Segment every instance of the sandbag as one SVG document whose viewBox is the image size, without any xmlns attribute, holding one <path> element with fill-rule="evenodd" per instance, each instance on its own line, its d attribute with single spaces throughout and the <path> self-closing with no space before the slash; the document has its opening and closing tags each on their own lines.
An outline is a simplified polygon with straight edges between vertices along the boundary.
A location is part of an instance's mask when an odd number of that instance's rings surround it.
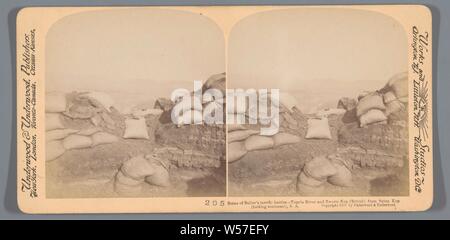
<svg viewBox="0 0 450 240">
<path fill-rule="evenodd" d="M 140 180 L 146 177 L 155 173 L 155 169 L 154 164 L 151 163 L 142 156 L 139 156 L 131 158 L 123 163 L 121 167 L 121 171 L 127 176 L 132 178 L 136 180 Z"/>
<path fill-rule="evenodd" d="M 45 127 L 46 131 L 48 131 L 56 129 L 63 129 L 64 127 L 64 126 L 62 122 L 60 114 L 56 113 L 49 113 L 45 114 Z"/>
<path fill-rule="evenodd" d="M 345 165 L 337 163 L 333 163 L 333 164 L 337 170 L 337 173 L 329 177 L 328 178 L 328 182 L 334 185 L 342 187 L 349 187 L 353 186 L 352 178 L 352 174 L 351 172 Z"/>
<path fill-rule="evenodd" d="M 66 109 L 67 104 L 66 95 L 65 93 L 51 92 L 45 94 L 45 111 L 51 113 L 55 113 L 64 112 Z"/>
<path fill-rule="evenodd" d="M 330 129 L 328 124 L 328 120 L 327 118 L 323 118 L 321 119 L 308 119 L 308 128 L 307 133 L 305 137 L 307 139 L 332 139 Z"/>
<path fill-rule="evenodd" d="M 383 102 L 383 98 L 378 94 L 377 93 L 373 93 L 364 97 L 358 102 L 357 109 L 357 115 L 358 117 L 364 114 L 370 110 L 373 109 L 385 110 L 385 106 Z"/>
<path fill-rule="evenodd" d="M 59 157 L 64 154 L 65 150 L 62 141 L 48 141 L 50 142 L 46 142 L 46 161 L 50 161 L 55 159 Z"/>
<path fill-rule="evenodd" d="M 248 138 L 248 137 L 252 135 L 257 134 L 260 132 L 256 130 L 236 130 L 238 131 L 233 131 L 228 133 L 227 138 L 228 143 L 244 140 Z"/>
<path fill-rule="evenodd" d="M 135 186 L 140 184 L 143 183 L 143 180 L 137 180 L 129 177 L 125 175 L 122 171 L 118 171 L 115 177 L 115 181 L 117 181 L 122 184 L 130 186 Z"/>
<path fill-rule="evenodd" d="M 391 91 L 384 93 L 383 96 L 383 100 L 385 104 L 387 104 L 397 99 L 397 98 L 393 92 Z"/>
<path fill-rule="evenodd" d="M 394 76 L 389 80 L 388 85 L 393 91 L 398 99 L 406 96 L 408 96 L 408 76 L 407 72 L 403 72 L 405 73 L 401 73 Z"/>
<path fill-rule="evenodd" d="M 289 133 L 277 133 L 277 134 L 273 136 L 274 143 L 274 147 L 277 147 L 288 144 L 294 144 L 300 142 L 300 137 L 297 136 Z"/>
<path fill-rule="evenodd" d="M 370 124 L 380 122 L 387 120 L 387 118 L 383 112 L 381 110 L 377 109 L 371 109 L 366 113 L 361 116 L 360 117 L 360 127 L 364 127 Z"/>
<path fill-rule="evenodd" d="M 274 145 L 274 140 L 270 137 L 263 136 L 257 135 L 252 135 L 245 140 L 245 147 L 247 150 L 248 151 L 253 151 L 258 150 L 271 149 Z"/>
<path fill-rule="evenodd" d="M 63 144 L 65 149 L 69 150 L 70 149 L 77 149 L 91 147 L 92 145 L 92 140 L 90 137 L 81 135 L 74 134 L 67 137 L 63 140 Z"/>
<path fill-rule="evenodd" d="M 388 116 L 391 114 L 399 111 L 405 109 L 405 107 L 399 100 L 395 100 L 386 104 L 386 106 L 385 115 Z"/>
<path fill-rule="evenodd" d="M 245 155 L 247 154 L 247 150 L 245 147 L 245 146 L 244 142 L 233 142 L 229 144 L 228 145 L 228 155 L 227 153 L 228 163 L 230 163 L 236 161 L 240 159 Z"/>
<path fill-rule="evenodd" d="M 305 165 L 303 169 L 303 172 L 308 176 L 320 181 L 324 181 L 325 180 L 329 177 L 337 173 L 337 169 L 336 168 L 326 157 L 322 156 L 320 157 L 316 157 L 310 161 L 308 161 Z"/>
<path fill-rule="evenodd" d="M 45 135 L 45 138 L 47 142 L 55 140 L 59 140 L 64 138 L 70 135 L 71 134 L 77 133 L 80 130 L 72 129 L 57 129 L 55 130 L 47 131 Z"/>
<path fill-rule="evenodd" d="M 92 146 L 96 146 L 101 144 L 105 144 L 112 143 L 119 141 L 119 138 L 116 136 L 112 134 L 105 132 L 99 132 L 92 135 Z"/>
<path fill-rule="evenodd" d="M 137 119 L 126 119 L 125 122 L 125 134 L 124 132 L 123 138 L 142 139 L 149 139 L 149 135 L 148 135 L 146 123 L 144 118 L 141 118 Z"/>
<path fill-rule="evenodd" d="M 246 130 L 246 129 L 243 125 L 239 124 L 227 124 L 227 131 L 230 132 L 238 130 Z"/>
<path fill-rule="evenodd" d="M 298 176 L 298 177 L 297 181 L 302 184 L 314 187 L 317 187 L 321 185 L 326 181 L 322 180 L 318 180 L 314 178 L 307 176 L 302 170 Z"/>
<path fill-rule="evenodd" d="M 89 136 L 94 134 L 95 133 L 102 131 L 102 129 L 101 128 L 93 127 L 95 128 L 90 128 L 81 130 L 76 134 L 80 135 Z"/>
<path fill-rule="evenodd" d="M 150 184 L 153 185 L 157 186 L 166 187 L 170 186 L 170 178 L 168 170 L 166 168 L 159 164 L 153 164 L 154 166 L 154 172 L 153 174 L 146 177 L 145 176 L 145 181 Z"/>
</svg>

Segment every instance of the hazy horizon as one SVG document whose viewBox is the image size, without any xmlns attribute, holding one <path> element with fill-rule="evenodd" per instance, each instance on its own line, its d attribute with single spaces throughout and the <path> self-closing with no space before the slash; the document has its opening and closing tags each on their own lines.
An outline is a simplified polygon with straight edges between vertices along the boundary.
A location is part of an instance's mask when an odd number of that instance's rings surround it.
<svg viewBox="0 0 450 240">
<path fill-rule="evenodd" d="M 147 96 L 149 102 L 160 96 L 170 97 L 171 90 L 180 87 L 192 89 L 193 81 L 196 80 L 204 82 L 210 75 L 225 72 L 225 52 L 224 35 L 215 23 L 208 18 L 201 15 L 184 11 L 154 8 L 155 9 L 128 9 L 96 10 L 67 16 L 54 24 L 49 31 L 46 40 L 46 91 L 60 91 L 65 92 L 85 90 L 101 91 L 116 96 L 116 103 L 124 107 L 128 104 L 137 104 Z"/>
<path fill-rule="evenodd" d="M 255 88 L 278 88 L 282 91 L 287 91 L 297 98 L 300 103 L 302 110 L 307 112 L 318 105 L 335 108 L 340 97 L 349 97 L 356 98 L 359 93 L 366 90 L 376 90 L 384 86 L 391 76 L 407 70 L 407 44 L 406 35 L 401 25 L 393 19 L 385 15 L 370 11 L 346 9 L 309 8 L 295 9 L 289 9 L 268 11 L 251 15 L 238 22 L 233 28 L 229 38 L 228 87 Z"/>
</svg>

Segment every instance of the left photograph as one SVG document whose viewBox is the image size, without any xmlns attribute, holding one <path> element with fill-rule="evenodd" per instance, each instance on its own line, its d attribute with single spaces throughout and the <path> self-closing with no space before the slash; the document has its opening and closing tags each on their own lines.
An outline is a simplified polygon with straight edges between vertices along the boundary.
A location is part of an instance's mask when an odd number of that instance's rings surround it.
<svg viewBox="0 0 450 240">
<path fill-rule="evenodd" d="M 225 46 L 223 33 L 213 21 L 202 15 L 183 11 L 156 8 L 152 9 L 116 9 L 88 11 L 64 17 L 53 25 L 46 36 L 45 63 L 45 88 L 46 194 L 47 198 L 163 197 L 226 196 L 225 124 L 205 121 L 207 116 L 224 115 L 225 99 L 201 97 L 209 89 L 225 91 Z M 192 99 L 192 104 L 178 106 L 187 99 Z M 180 98 L 180 92 L 190 96 Z"/>
</svg>

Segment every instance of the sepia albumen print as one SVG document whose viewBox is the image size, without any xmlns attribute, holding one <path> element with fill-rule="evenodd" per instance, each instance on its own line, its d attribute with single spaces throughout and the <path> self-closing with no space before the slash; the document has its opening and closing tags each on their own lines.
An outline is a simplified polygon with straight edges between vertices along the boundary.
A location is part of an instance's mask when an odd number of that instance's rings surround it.
<svg viewBox="0 0 450 240">
<path fill-rule="evenodd" d="M 397 21 L 387 15 L 361 10 L 324 8 L 326 9 L 293 9 L 268 11 L 248 16 L 236 24 L 230 33 L 228 51 L 228 88 L 274 88 L 280 90 L 280 132 L 271 136 L 259 136 L 251 134 L 228 142 L 228 154 L 234 158 L 229 167 L 229 194 L 233 196 L 273 196 L 277 195 L 312 196 L 393 196 L 408 195 L 408 112 L 407 39 L 405 31 Z M 228 136 L 244 135 L 246 130 L 228 131 Z M 248 129 L 258 129 L 260 125 L 247 125 Z"/>
<path fill-rule="evenodd" d="M 17 16 L 17 52 L 18 166 L 18 198 L 20 209 L 26 213 L 161 212 L 386 211 L 415 211 L 430 208 L 432 201 L 432 130 L 431 15 L 426 7 L 415 5 L 349 6 L 110 7 L 24 8 Z"/>
</svg>

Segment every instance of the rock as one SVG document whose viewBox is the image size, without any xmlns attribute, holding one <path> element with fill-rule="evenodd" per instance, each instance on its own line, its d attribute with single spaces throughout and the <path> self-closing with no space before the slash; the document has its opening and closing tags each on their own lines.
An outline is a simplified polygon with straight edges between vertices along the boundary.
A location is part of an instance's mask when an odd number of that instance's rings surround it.
<svg viewBox="0 0 450 240">
<path fill-rule="evenodd" d="M 225 130 L 224 125 L 184 125 L 179 128 L 172 124 L 163 124 L 158 126 L 155 132 L 155 142 L 161 145 L 166 146 L 176 147 L 183 150 L 192 150 L 204 152 L 206 154 L 219 156 L 224 158 L 226 145 L 225 144 Z"/>
<path fill-rule="evenodd" d="M 170 99 L 164 98 L 160 98 L 155 101 L 154 109 L 160 109 L 164 112 L 171 112 L 169 111 L 173 108 L 174 104 Z"/>
<path fill-rule="evenodd" d="M 357 103 L 356 99 L 346 98 L 348 97 L 343 97 L 338 101 L 337 108 L 339 108 L 344 109 L 348 111 L 354 109 L 356 107 Z"/>
</svg>

